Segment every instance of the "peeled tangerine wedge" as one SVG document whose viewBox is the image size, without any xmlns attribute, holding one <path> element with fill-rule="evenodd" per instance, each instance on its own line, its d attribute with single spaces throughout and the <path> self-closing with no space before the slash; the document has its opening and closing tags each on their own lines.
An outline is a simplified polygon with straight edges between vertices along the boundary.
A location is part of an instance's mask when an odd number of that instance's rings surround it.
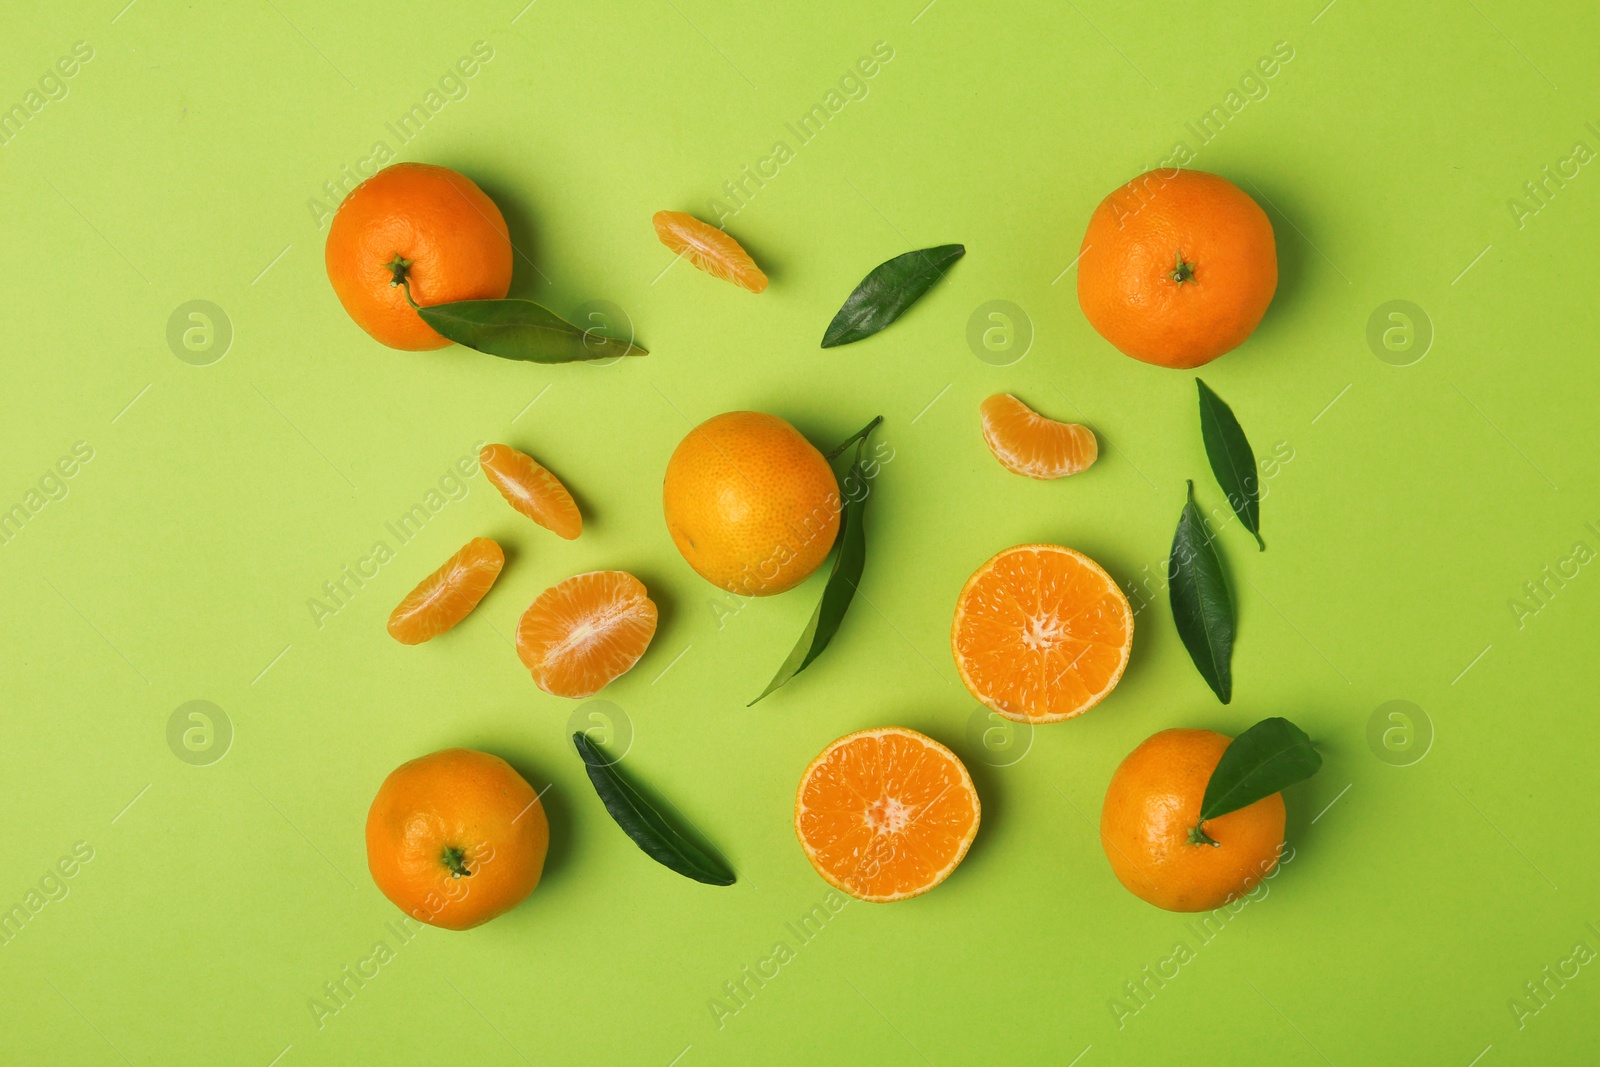
<svg viewBox="0 0 1600 1067">
<path fill-rule="evenodd" d="M 895 726 L 856 732 L 834 741 L 808 766 L 801 779 L 795 805 L 796 832 L 809 861 L 827 882 L 856 898 L 870 902 L 891 902 L 919 895 L 943 882 L 962 861 L 979 828 L 980 803 L 972 781 L 962 762 L 948 748 L 915 731 Z"/>
<path fill-rule="evenodd" d="M 768 278 L 738 242 L 725 232 L 684 212 L 660 211 L 653 216 L 654 227 L 661 242 L 676 254 L 682 256 L 698 269 L 758 294 L 768 286 Z"/>
<path fill-rule="evenodd" d="M 1021 722 L 1042 723 L 1065 720 L 1090 709 L 1113 690 L 1127 666 L 1133 635 L 1133 615 L 1123 591 L 1097 563 L 1073 549 L 1051 544 L 1027 544 L 1004 550 L 979 567 L 961 590 L 954 613 L 952 647 L 955 664 L 965 685 L 980 702 L 1002 716 Z"/>
<path fill-rule="evenodd" d="M 980 407 L 984 440 L 999 462 L 1012 472 L 1041 480 L 1055 479 L 1081 472 L 1093 464 L 1098 456 L 1097 441 L 1093 431 L 1082 425 L 1056 421 L 1041 416 L 1010 394 L 997 394 L 984 401 Z"/>
<path fill-rule="evenodd" d="M 624 571 L 596 571 L 574 576 L 546 590 L 530 606 L 520 620 L 516 642 L 518 655 L 539 687 L 552 695 L 575 698 L 591 696 L 634 666 L 648 648 L 657 626 L 658 611 L 642 582 Z"/>
<path fill-rule="evenodd" d="M 504 552 L 494 540 L 475 537 L 437 570 L 412 590 L 392 612 L 387 627 L 389 634 L 397 641 L 410 645 L 422 643 L 453 628 L 473 610 L 495 582 L 504 564 Z"/>
<path fill-rule="evenodd" d="M 487 478 L 516 510 L 565 539 L 576 539 L 582 531 L 582 516 L 571 494 L 556 476 L 524 453 L 503 444 L 491 444 L 480 450 L 480 464 Z"/>
</svg>

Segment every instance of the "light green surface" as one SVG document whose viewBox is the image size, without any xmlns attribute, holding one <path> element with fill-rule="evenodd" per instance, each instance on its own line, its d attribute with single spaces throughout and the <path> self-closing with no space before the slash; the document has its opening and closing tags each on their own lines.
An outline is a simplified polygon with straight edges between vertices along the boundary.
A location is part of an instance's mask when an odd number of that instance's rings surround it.
<svg viewBox="0 0 1600 1067">
<path fill-rule="evenodd" d="M 1521 624 L 1507 601 L 1600 536 L 1593 426 L 1600 173 L 1585 165 L 1519 226 L 1507 202 L 1583 144 L 1600 152 L 1592 5 L 1296 3 L 1246 13 L 1087 1 L 996 12 L 969 2 L 793 5 L 788 15 L 686 0 L 504 2 L 463 13 L 288 0 L 223 5 L 110 0 L 9 9 L 0 41 L 0 103 L 17 102 L 79 40 L 94 54 L 0 151 L 0 289 L 7 297 L 0 507 L 11 508 L 80 440 L 93 455 L 0 551 L 6 695 L 0 722 L 0 907 L 20 902 L 79 841 L 93 856 L 0 950 L 0 1062 L 169 1064 L 498 1063 L 767 1064 L 1592 1063 L 1600 979 L 1587 965 L 1520 1022 L 1507 1003 L 1584 945 L 1600 951 L 1593 703 L 1600 582 L 1584 565 Z M 993 767 L 947 649 L 954 595 L 979 562 L 1018 541 L 1059 541 L 1090 553 L 1122 581 L 1160 573 L 1189 476 L 1212 507 L 1190 377 L 1122 358 L 1080 316 L 1070 266 L 1094 203 L 1179 142 L 1265 203 L 1278 234 L 1283 281 L 1257 336 L 1204 372 L 1264 452 L 1292 449 L 1263 504 L 1264 555 L 1235 524 L 1221 535 L 1240 615 L 1234 704 L 1219 707 L 1187 660 L 1162 599 L 1139 614 L 1132 663 L 1115 695 L 1081 720 L 1040 729 L 1020 762 Z M 461 168 L 502 205 L 520 251 L 513 290 L 569 314 L 592 298 L 626 307 L 652 356 L 610 368 L 517 366 L 460 350 L 408 355 L 379 348 L 346 319 L 325 281 L 313 197 L 382 139 L 403 157 Z M 669 451 L 695 421 L 738 407 L 780 413 L 826 447 L 880 412 L 892 454 L 871 503 L 863 592 L 826 657 L 783 692 L 746 711 L 804 623 L 821 581 L 736 611 L 677 557 L 660 518 L 659 481 Z M 1209 943 L 1114 882 L 1093 828 L 1109 774 L 1140 739 L 1172 725 L 1232 730 L 1281 712 L 1318 739 L 1325 769 L 1288 793 L 1293 862 Z M 545 792 L 554 840 L 544 882 L 526 906 L 470 934 L 427 930 L 401 948 L 364 866 L 361 824 L 376 785 L 398 762 L 453 744 L 504 754 Z M 926 730 L 966 758 L 983 797 L 983 827 L 968 861 L 934 894 L 895 906 L 849 905 L 804 945 L 788 927 L 827 895 L 790 830 L 793 788 L 806 761 L 839 734 L 889 722 Z M 733 889 L 701 887 L 652 864 L 608 822 L 565 738 L 573 704 L 536 691 L 507 643 L 521 609 L 553 581 L 600 566 L 634 570 L 660 603 L 663 623 L 646 658 L 605 693 L 633 724 L 628 767 L 677 802 L 742 872 Z M 404 547 L 384 529 L 484 439 L 524 446 L 568 479 L 589 518 L 581 540 L 564 543 L 516 517 L 477 475 Z M 661 207 L 697 211 L 781 140 L 794 155 L 728 225 L 773 276 L 760 298 L 670 262 L 648 220 Z M 1085 476 L 1039 484 L 1000 470 L 978 436 L 977 402 L 1001 390 L 1097 428 L 1108 448 Z M 458 632 L 416 649 L 386 638 L 385 614 L 411 585 L 474 534 L 500 538 L 512 559 L 498 586 Z M 969 250 L 947 280 L 886 335 L 820 352 L 822 328 L 867 268 L 908 248 L 955 241 Z M 973 309 L 997 298 L 1023 307 L 1036 335 L 1027 358 L 1003 369 L 976 359 L 964 337 Z M 1387 366 L 1364 340 L 1370 314 L 1393 298 L 1425 308 L 1436 337 L 1421 363 Z M 1422 762 L 1391 767 L 1368 749 L 1368 716 L 1394 698 L 1422 707 L 1437 733 Z M 168 316 L 196 298 L 223 307 L 235 333 L 225 359 L 192 367 L 167 348 Z M 225 759 L 193 767 L 168 749 L 168 717 L 195 698 L 221 706 L 236 732 Z M 494 55 L 407 145 L 385 130 L 481 40 Z M 894 55 L 808 144 L 787 130 L 881 40 Z M 1294 55 L 1207 145 L 1188 130 L 1281 41 Z M 382 538 L 397 556 L 319 628 L 306 603 Z M 308 1002 L 382 939 L 396 955 L 320 1028 Z M 795 957 L 719 1026 L 709 1002 L 782 941 Z M 1110 1002 L 1182 942 L 1194 956 L 1121 1027 Z"/>
</svg>

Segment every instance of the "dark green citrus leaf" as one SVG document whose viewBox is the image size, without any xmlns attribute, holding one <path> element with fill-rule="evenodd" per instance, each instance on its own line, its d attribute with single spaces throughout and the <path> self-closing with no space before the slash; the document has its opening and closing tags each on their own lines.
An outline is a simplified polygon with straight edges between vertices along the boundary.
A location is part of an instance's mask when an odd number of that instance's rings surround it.
<svg viewBox="0 0 1600 1067">
<path fill-rule="evenodd" d="M 651 858 L 677 872 L 702 883 L 721 886 L 733 884 L 736 877 L 723 860 L 703 849 L 671 826 L 654 807 L 617 772 L 615 763 L 609 760 L 585 733 L 575 732 L 572 739 L 584 762 L 586 771 L 607 811 L 627 835 Z"/>
<path fill-rule="evenodd" d="M 1212 773 L 1205 792 L 1200 816 L 1202 823 L 1248 806 L 1316 773 L 1323 761 L 1306 733 L 1286 718 L 1272 717 L 1260 721 L 1233 740 Z"/>
<path fill-rule="evenodd" d="M 831 460 L 854 442 L 856 453 L 844 482 L 845 492 L 833 566 L 821 598 L 798 642 L 766 688 L 747 706 L 751 706 L 785 684 L 814 661 L 828 645 L 837 631 L 851 602 L 864 570 L 865 548 L 863 518 L 868 486 L 861 462 L 862 451 L 871 432 L 882 421 L 880 416 L 828 454 Z"/>
<path fill-rule="evenodd" d="M 1230 595 L 1206 525 L 1194 502 L 1193 485 L 1191 480 L 1188 484 L 1188 496 L 1173 540 L 1168 571 L 1170 602 L 1177 630 L 1196 667 L 1223 704 L 1231 700 L 1231 652 L 1234 634 L 1233 612 Z"/>
<path fill-rule="evenodd" d="M 1202 380 L 1197 377 L 1202 435 L 1207 456 L 1216 479 L 1241 523 L 1256 539 L 1262 551 L 1265 547 L 1260 535 L 1259 504 L 1259 482 L 1254 454 L 1245 434 L 1229 406 Z"/>
<path fill-rule="evenodd" d="M 418 314 L 436 331 L 455 343 L 503 358 L 549 364 L 648 354 L 645 349 L 629 342 L 603 336 L 592 329 L 586 330 L 566 321 L 535 302 L 518 299 L 464 301 L 417 307 Z"/>
<path fill-rule="evenodd" d="M 827 328 L 820 347 L 829 348 L 859 341 L 886 328 L 932 287 L 965 252 L 964 245 L 950 244 L 905 253 L 875 267 L 849 296 Z"/>
</svg>

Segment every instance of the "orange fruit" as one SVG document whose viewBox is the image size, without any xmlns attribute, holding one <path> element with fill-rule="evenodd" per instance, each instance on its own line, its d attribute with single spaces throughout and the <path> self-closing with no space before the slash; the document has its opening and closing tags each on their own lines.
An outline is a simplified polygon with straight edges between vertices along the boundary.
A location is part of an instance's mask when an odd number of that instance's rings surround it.
<svg viewBox="0 0 1600 1067">
<path fill-rule="evenodd" d="M 331 223 L 325 247 L 326 270 L 337 297 L 351 318 L 379 343 L 406 350 L 439 349 L 452 343 L 426 324 L 407 301 L 403 289 L 393 284 L 395 260 L 403 260 L 412 298 L 421 306 L 468 300 L 505 298 L 512 276 L 512 250 L 508 228 L 497 205 L 468 178 L 447 168 L 417 163 L 400 163 L 385 168 L 356 187 L 342 202 Z"/>
<path fill-rule="evenodd" d="M 504 564 L 504 552 L 494 540 L 479 537 L 471 540 L 440 567 L 415 587 L 394 609 L 387 623 L 388 633 L 397 641 L 410 645 L 422 643 L 453 628 L 473 610 L 497 579 Z"/>
<path fill-rule="evenodd" d="M 1255 330 L 1274 295 L 1278 274 L 1273 227 L 1260 206 L 1234 184 L 1214 174 L 1176 169 L 1145 173 L 1107 196 L 1092 215 L 1080 249 L 1078 264 L 1078 299 L 1083 312 L 1098 333 L 1122 352 L 1141 361 L 1172 368 L 1196 368 L 1239 346 Z"/>
<path fill-rule="evenodd" d="M 503 444 L 491 444 L 480 450 L 480 464 L 487 478 L 515 509 L 542 526 L 569 540 L 577 538 L 582 531 L 582 516 L 571 494 L 556 476 L 524 453 Z"/>
<path fill-rule="evenodd" d="M 1170 729 L 1153 735 L 1137 747 L 1117 768 L 1107 790 L 1101 818 L 1101 843 L 1117 879 L 1131 892 L 1161 909 L 1186 912 L 1212 910 L 1246 893 L 1275 868 L 1284 843 L 1285 807 L 1281 793 L 1272 794 L 1248 806 L 1205 822 L 1204 832 L 1216 845 L 1190 837 L 1196 828 L 1207 784 L 1231 739 L 1212 730 Z"/>
<path fill-rule="evenodd" d="M 548 819 L 531 785 L 499 756 L 458 748 L 436 752 L 401 765 L 384 779 L 368 812 L 365 835 L 369 871 L 381 892 L 410 917 L 441 928 L 462 930 L 477 926 L 515 907 L 531 893 L 540 880 L 549 842 Z"/>
<path fill-rule="evenodd" d="M 896 726 L 858 731 L 834 741 L 804 770 L 795 802 L 795 829 L 808 859 L 826 881 L 854 897 L 869 902 L 891 902 L 919 895 L 943 882 L 962 861 L 976 835 L 980 820 L 980 802 L 966 766 L 948 748 L 916 731 Z"/>
<path fill-rule="evenodd" d="M 690 432 L 675 449 L 666 467 L 663 496 L 666 524 L 676 546 L 696 573 L 722 588 L 742 595 L 771 595 L 792 588 L 816 570 L 829 554 L 839 528 L 841 500 L 837 481 L 828 460 L 788 422 L 769 414 L 741 411 L 714 416 Z"/>
<path fill-rule="evenodd" d="M 1123 591 L 1097 563 L 1073 549 L 1051 544 L 1025 544 L 1002 551 L 983 564 L 968 580 L 957 598 L 952 629 L 952 649 L 957 670 L 970 692 L 983 704 L 1004 717 L 1030 723 L 1058 722 L 1075 716 L 1098 704 L 1119 682 L 1130 656 L 1134 617 Z"/>
<path fill-rule="evenodd" d="M 590 696 L 633 667 L 647 649 L 657 628 L 657 609 L 640 580 L 624 571 L 594 571 L 572 577 L 544 591 L 528 608 L 519 622 L 516 641 L 517 653 L 539 687 L 552 695 L 577 698 Z"/>
<path fill-rule="evenodd" d="M 653 217 L 654 227 L 660 241 L 676 254 L 682 256 L 698 269 L 758 294 L 768 286 L 768 279 L 741 245 L 724 231 L 683 212 L 659 211 Z"/>
<path fill-rule="evenodd" d="M 984 441 L 1002 465 L 1012 472 L 1036 479 L 1050 480 L 1081 472 L 1093 464 L 1098 457 L 1098 445 L 1093 431 L 1082 425 L 1055 421 L 1039 415 L 1011 394 L 997 394 L 986 399 L 980 407 Z"/>
</svg>

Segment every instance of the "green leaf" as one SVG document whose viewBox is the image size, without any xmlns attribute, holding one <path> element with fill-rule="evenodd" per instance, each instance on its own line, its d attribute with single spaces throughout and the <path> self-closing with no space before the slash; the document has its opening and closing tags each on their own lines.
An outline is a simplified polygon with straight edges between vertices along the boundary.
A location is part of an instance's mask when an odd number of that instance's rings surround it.
<svg viewBox="0 0 1600 1067">
<path fill-rule="evenodd" d="M 965 252 L 964 245 L 950 244 L 905 253 L 875 267 L 849 296 L 828 326 L 820 347 L 829 348 L 859 341 L 886 328 L 932 287 Z"/>
<path fill-rule="evenodd" d="M 733 884 L 736 876 L 723 860 L 701 848 L 670 825 L 653 806 L 618 773 L 615 766 L 583 732 L 575 732 L 572 739 L 584 762 L 586 771 L 607 811 L 628 836 L 651 858 L 677 872 L 702 883 L 721 886 Z"/>
<path fill-rule="evenodd" d="M 1216 479 L 1241 523 L 1256 539 L 1261 551 L 1265 547 L 1259 531 L 1259 481 L 1256 471 L 1256 460 L 1245 434 L 1229 406 L 1202 380 L 1197 377 L 1202 435 L 1207 456 Z"/>
<path fill-rule="evenodd" d="M 817 659 L 830 642 L 840 626 L 862 576 L 865 561 L 864 514 L 867 480 L 861 465 L 862 451 L 872 430 L 883 420 L 879 415 L 860 431 L 828 454 L 830 461 L 854 443 L 857 451 L 845 480 L 846 491 L 833 567 L 820 600 L 799 640 L 766 688 L 746 706 L 753 705 L 785 684 Z M 862 488 L 859 498 L 852 498 L 848 487 L 853 484 Z"/>
<path fill-rule="evenodd" d="M 1272 717 L 1260 721 L 1233 740 L 1223 754 L 1207 784 L 1200 815 L 1202 823 L 1248 806 L 1316 773 L 1323 761 L 1306 733 L 1286 718 Z"/>
<path fill-rule="evenodd" d="M 1231 700 L 1231 653 L 1234 635 L 1234 624 L 1231 598 L 1206 526 L 1194 501 L 1193 484 L 1188 483 L 1188 497 L 1173 540 L 1168 572 L 1170 602 L 1176 627 L 1196 667 L 1223 705 Z"/>
<path fill-rule="evenodd" d="M 648 354 L 645 349 L 629 342 L 610 338 L 567 322 L 535 302 L 518 299 L 460 301 L 416 308 L 423 320 L 436 331 L 455 343 L 504 358 L 549 364 Z"/>
</svg>

